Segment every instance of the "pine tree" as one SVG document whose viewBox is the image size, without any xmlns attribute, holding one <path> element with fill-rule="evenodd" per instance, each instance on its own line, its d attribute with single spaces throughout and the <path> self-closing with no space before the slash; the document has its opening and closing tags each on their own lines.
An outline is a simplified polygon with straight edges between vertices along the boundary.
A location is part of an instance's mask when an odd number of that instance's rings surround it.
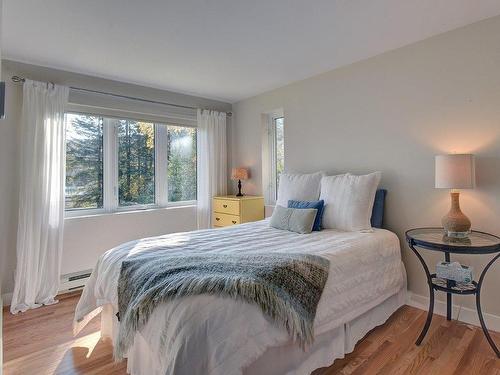
<svg viewBox="0 0 500 375">
<path fill-rule="evenodd" d="M 102 119 L 96 116 L 78 115 L 70 115 L 70 123 L 66 135 L 67 139 L 66 146 L 66 187 L 67 191 L 66 208 L 72 209 L 77 208 L 98 208 L 103 206 L 103 130 Z"/>
<path fill-rule="evenodd" d="M 118 149 L 119 171 L 118 175 L 119 185 L 119 205 L 151 204 L 155 202 L 154 183 L 154 125 L 150 123 L 133 121 L 134 120 L 118 120 L 118 141 L 119 145 Z"/>
<path fill-rule="evenodd" d="M 168 126 L 168 179 L 169 201 L 179 201 L 192 200 L 196 199 L 196 129 L 187 127 Z"/>
</svg>

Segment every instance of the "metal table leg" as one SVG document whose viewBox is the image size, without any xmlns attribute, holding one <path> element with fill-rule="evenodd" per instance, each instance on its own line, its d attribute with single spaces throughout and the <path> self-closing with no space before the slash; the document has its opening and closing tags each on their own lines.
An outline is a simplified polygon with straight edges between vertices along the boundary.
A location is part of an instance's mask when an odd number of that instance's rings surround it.
<svg viewBox="0 0 500 375">
<path fill-rule="evenodd" d="M 445 293 L 448 295 L 446 296 L 447 302 L 447 315 L 446 317 L 448 321 L 450 321 L 452 317 L 452 293 Z M 450 262 L 450 254 L 449 252 L 445 252 L 445 260 L 446 262 Z M 450 288 L 452 287 L 452 282 L 449 280 L 447 280 L 447 287 Z"/>
<path fill-rule="evenodd" d="M 426 334 L 430 326 L 432 320 L 434 307 L 434 290 L 431 275 L 427 266 L 424 260 L 417 250 L 416 250 L 410 241 L 409 246 L 415 254 L 421 263 L 426 275 L 429 288 L 429 308 L 426 321 L 424 326 L 418 338 L 415 343 L 416 345 L 420 345 Z"/>
<path fill-rule="evenodd" d="M 488 270 L 495 261 L 500 257 L 500 253 L 494 257 L 487 265 L 483 270 L 481 274 L 477 285 L 476 296 L 476 306 L 480 322 L 483 332 L 486 337 L 488 342 L 496 354 L 499 359 L 500 357 L 500 352 L 495 343 L 491 337 L 484 321 L 483 314 L 482 314 L 480 298 L 481 293 L 481 289 L 484 278 Z"/>
</svg>

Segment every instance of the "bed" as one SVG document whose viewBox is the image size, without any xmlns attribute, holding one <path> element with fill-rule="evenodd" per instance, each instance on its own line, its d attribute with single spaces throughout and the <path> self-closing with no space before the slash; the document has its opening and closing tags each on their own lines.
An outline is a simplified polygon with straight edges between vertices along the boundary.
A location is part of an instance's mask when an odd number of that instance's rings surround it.
<svg viewBox="0 0 500 375">
<path fill-rule="evenodd" d="M 399 240 L 395 234 L 383 229 L 350 232 L 328 229 L 304 235 L 269 227 L 268 219 L 226 228 L 193 231 L 143 239 L 127 243 L 110 250 L 101 256 L 83 292 L 75 313 L 75 332 L 101 311 L 102 336 L 115 340 L 119 323 L 117 319 L 117 285 L 122 261 L 132 255 L 158 245 L 174 249 L 190 246 L 202 246 L 205 252 L 236 253 L 265 248 L 268 252 L 305 252 L 327 258 L 330 262 L 329 275 L 318 306 L 314 322 L 315 342 L 304 351 L 291 341 L 286 331 L 265 317 L 258 307 L 238 300 L 208 295 L 190 296 L 162 304 L 154 310 L 147 324 L 135 335 L 134 342 L 127 354 L 127 371 L 133 375 L 196 374 L 236 374 L 240 375 L 269 374 L 307 374 L 320 367 L 328 366 L 354 349 L 354 345 L 370 330 L 386 321 L 405 301 L 406 279 L 404 267 L 401 261 Z"/>
</svg>

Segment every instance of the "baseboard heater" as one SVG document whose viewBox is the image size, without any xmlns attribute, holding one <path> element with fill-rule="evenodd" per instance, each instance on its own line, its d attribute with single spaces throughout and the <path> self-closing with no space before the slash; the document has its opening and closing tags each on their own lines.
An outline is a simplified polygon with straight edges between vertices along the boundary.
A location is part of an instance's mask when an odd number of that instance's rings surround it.
<svg viewBox="0 0 500 375">
<path fill-rule="evenodd" d="M 61 282 L 59 292 L 61 294 L 83 289 L 85 285 L 91 274 L 92 270 L 91 269 L 78 272 L 67 274 L 61 276 Z"/>
</svg>

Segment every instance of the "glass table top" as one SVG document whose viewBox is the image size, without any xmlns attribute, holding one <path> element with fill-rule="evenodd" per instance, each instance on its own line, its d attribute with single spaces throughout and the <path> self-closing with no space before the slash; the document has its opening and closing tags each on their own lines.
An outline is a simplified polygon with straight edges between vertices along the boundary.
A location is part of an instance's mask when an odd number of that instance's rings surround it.
<svg viewBox="0 0 500 375">
<path fill-rule="evenodd" d="M 406 234 L 407 239 L 411 239 L 418 246 L 422 245 L 428 248 L 436 248 L 436 250 L 446 250 L 475 253 L 474 252 L 482 251 L 490 253 L 500 251 L 500 238 L 491 234 L 475 231 L 471 231 L 468 238 L 463 239 L 447 237 L 442 228 L 418 228 L 407 231 Z"/>
</svg>

